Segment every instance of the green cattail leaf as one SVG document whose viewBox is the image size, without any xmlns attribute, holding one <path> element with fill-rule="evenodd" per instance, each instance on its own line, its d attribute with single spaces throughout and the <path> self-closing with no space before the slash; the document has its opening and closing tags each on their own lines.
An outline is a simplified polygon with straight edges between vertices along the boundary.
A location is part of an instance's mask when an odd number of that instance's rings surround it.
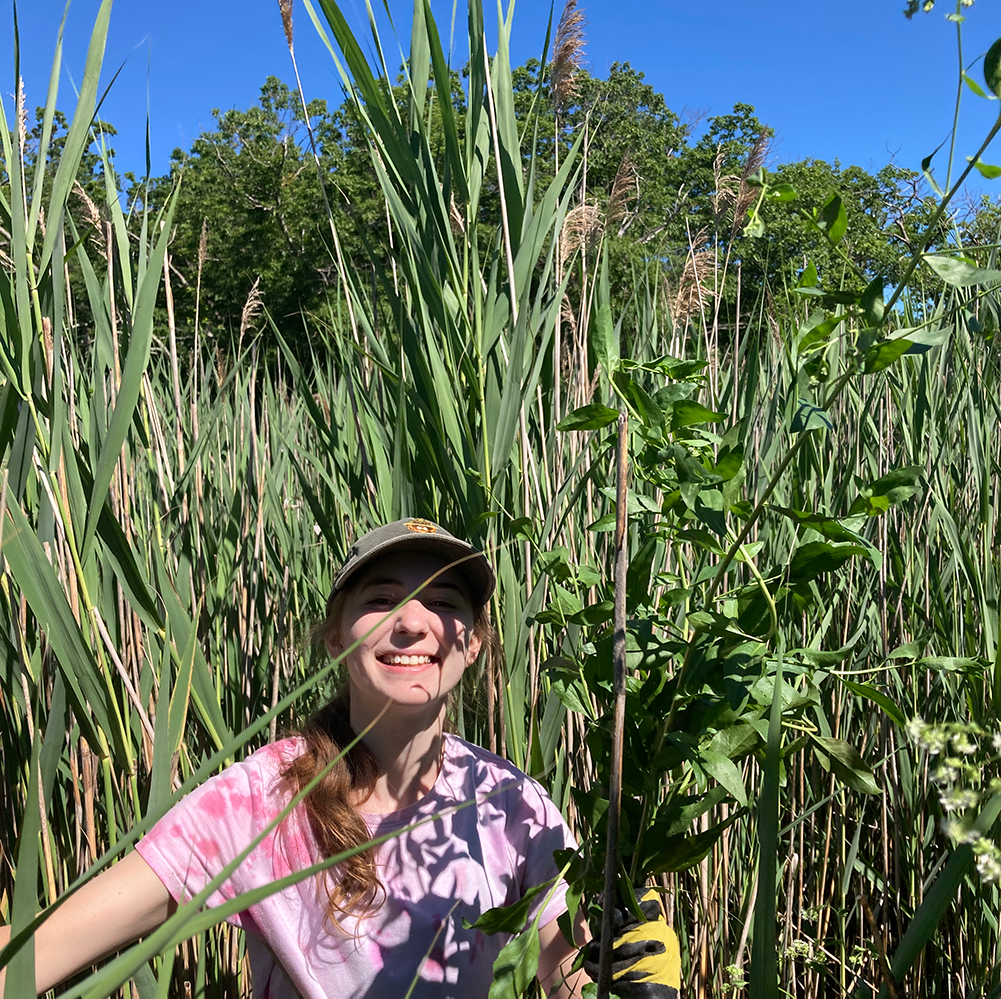
<svg viewBox="0 0 1001 999">
<path fill-rule="evenodd" d="M 40 543 L 8 487 L 6 500 L 9 521 L 5 524 L 2 538 L 4 555 L 16 581 L 37 619 L 44 624 L 47 636 L 69 691 L 69 697 L 84 735 L 93 750 L 99 753 L 105 744 L 104 732 L 112 739 L 117 765 L 128 767 L 129 755 L 125 750 L 122 726 L 113 716 L 118 710 L 113 704 L 109 711 L 107 686 L 101 680 L 97 665 L 74 617 L 62 587 Z"/>
<path fill-rule="evenodd" d="M 40 259 L 39 270 L 44 271 L 49 263 L 60 228 L 58 222 L 62 217 L 69 200 L 83 154 L 90 140 L 90 130 L 95 108 L 100 74 L 109 25 L 112 0 L 102 0 L 91 35 L 77 105 L 62 150 L 54 179 L 47 213 L 47 228 Z"/>
<path fill-rule="evenodd" d="M 122 372 L 122 379 L 115 405 L 94 471 L 94 486 L 90 497 L 87 521 L 80 544 L 80 560 L 85 562 L 99 521 L 114 471 L 122 452 L 139 398 L 144 373 L 148 363 L 153 336 L 154 314 L 166 250 L 170 236 L 176 198 L 171 197 L 156 244 L 136 297 L 136 310 L 133 318 L 128 353 Z"/>
</svg>

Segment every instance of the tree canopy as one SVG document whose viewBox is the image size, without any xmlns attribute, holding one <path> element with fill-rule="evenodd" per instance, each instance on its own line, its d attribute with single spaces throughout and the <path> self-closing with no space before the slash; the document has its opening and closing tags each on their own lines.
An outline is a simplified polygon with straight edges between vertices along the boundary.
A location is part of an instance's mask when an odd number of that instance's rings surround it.
<svg viewBox="0 0 1001 999">
<path fill-rule="evenodd" d="M 556 105 L 551 90 L 551 69 L 533 58 L 512 72 L 516 115 L 534 134 L 523 146 L 532 159 L 536 190 L 544 190 L 573 143 L 581 142 L 584 154 L 575 181 L 581 224 L 577 246 L 599 233 L 605 237 L 613 298 L 622 301 L 634 292 L 636 268 L 655 262 L 663 277 L 666 300 L 679 312 L 678 297 L 694 281 L 708 293 L 724 324 L 734 321 L 737 273 L 767 292 L 798 281 L 808 262 L 817 270 L 817 289 L 828 294 L 864 285 L 878 275 L 893 281 L 915 235 L 928 222 L 930 206 L 919 174 L 891 163 L 876 172 L 815 159 L 775 164 L 768 150 L 772 131 L 747 103 L 702 121 L 684 120 L 630 63 L 614 63 L 604 79 L 579 70 L 571 93 Z M 303 316 L 325 312 L 338 285 L 332 221 L 346 266 L 361 274 L 372 273 L 372 297 L 380 297 L 373 260 L 388 264 L 393 243 L 382 192 L 372 171 L 363 124 L 349 99 L 332 110 L 324 100 L 309 101 L 304 112 L 296 90 L 269 76 L 254 107 L 213 112 L 215 126 L 172 155 L 169 172 L 153 179 L 148 188 L 129 176 L 130 194 L 160 205 L 177 188 L 170 270 L 179 334 L 192 331 L 197 311 L 202 329 L 221 340 L 238 337 L 244 307 L 252 293 L 289 341 L 299 342 L 308 326 Z M 832 197 L 839 196 L 849 223 L 849 238 L 837 250 L 804 220 L 818 216 Z M 753 231 L 745 229 L 763 168 L 775 182 L 791 185 L 797 196 L 762 204 Z M 84 162 L 83 193 L 105 183 L 99 144 L 116 134 L 112 126 L 103 124 Z M 495 177 L 481 196 L 479 215 L 484 241 L 492 239 L 500 214 Z M 959 231 L 968 238 L 987 231 L 997 209 L 989 202 L 971 207 Z M 464 141 L 465 73 L 451 72 L 450 88 L 460 143 Z M 440 106 L 429 99 L 426 110 L 432 134 L 442 135 Z"/>
</svg>

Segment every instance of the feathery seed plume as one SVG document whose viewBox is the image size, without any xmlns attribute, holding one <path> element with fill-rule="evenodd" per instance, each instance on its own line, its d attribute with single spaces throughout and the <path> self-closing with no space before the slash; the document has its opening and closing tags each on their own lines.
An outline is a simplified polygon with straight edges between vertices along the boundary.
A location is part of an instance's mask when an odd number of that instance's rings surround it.
<svg viewBox="0 0 1001 999">
<path fill-rule="evenodd" d="M 200 274 L 207 260 L 207 216 L 203 221 L 199 242 L 197 261 L 199 274 Z"/>
<path fill-rule="evenodd" d="M 747 211 L 758 197 L 758 189 L 747 184 L 748 179 L 763 166 L 768 150 L 771 133 L 771 129 L 765 129 L 757 138 L 751 148 L 742 172 L 734 210 L 731 238 L 737 235 L 747 222 Z"/>
<path fill-rule="evenodd" d="M 99 232 L 102 230 L 102 222 L 99 210 L 97 206 L 94 202 L 87 194 L 78 180 L 73 180 L 73 190 L 82 203 L 84 208 L 86 219 L 89 225 Z"/>
<path fill-rule="evenodd" d="M 262 297 L 259 291 L 260 275 L 255 280 L 255 281 L 249 293 L 241 314 L 240 333 L 240 338 L 247 332 L 254 320 L 262 310 Z"/>
<path fill-rule="evenodd" d="M 292 18 L 293 0 L 278 0 L 284 30 L 290 52 L 293 48 L 293 23 Z"/>
<path fill-rule="evenodd" d="M 22 161 L 24 157 L 27 133 L 27 115 L 25 101 L 25 91 L 23 77 L 19 76 L 17 90 L 16 108 L 17 130 L 20 154 Z"/>
<path fill-rule="evenodd" d="M 714 292 L 717 264 L 715 251 L 711 249 L 696 251 L 693 246 L 703 243 L 705 232 L 700 232 L 693 241 L 675 294 L 672 313 L 676 325 L 684 326 L 695 315 L 699 313 Z"/>
<path fill-rule="evenodd" d="M 554 52 L 551 70 L 551 90 L 554 106 L 558 113 L 568 105 L 577 92 L 577 75 L 582 63 L 582 57 L 585 41 L 583 29 L 587 22 L 582 11 L 577 9 L 577 0 L 567 0 L 562 13 L 554 41 Z"/>
<path fill-rule="evenodd" d="M 620 232 L 628 225 L 627 216 L 629 215 L 628 202 L 631 198 L 638 198 L 640 178 L 636 167 L 631 158 L 630 151 L 627 150 L 621 161 L 616 173 L 609 198 L 606 221 L 610 227 L 623 222 Z"/>
<path fill-rule="evenodd" d="M 576 206 L 565 216 L 560 235 L 560 258 L 562 266 L 576 250 L 581 248 L 588 249 L 594 246 L 604 232 L 604 219 L 599 208 L 585 203 Z"/>
<path fill-rule="evenodd" d="M 454 192 L 452 192 L 450 197 L 449 216 L 450 226 L 454 236 L 460 239 L 465 231 L 465 220 L 456 202 Z"/>
</svg>

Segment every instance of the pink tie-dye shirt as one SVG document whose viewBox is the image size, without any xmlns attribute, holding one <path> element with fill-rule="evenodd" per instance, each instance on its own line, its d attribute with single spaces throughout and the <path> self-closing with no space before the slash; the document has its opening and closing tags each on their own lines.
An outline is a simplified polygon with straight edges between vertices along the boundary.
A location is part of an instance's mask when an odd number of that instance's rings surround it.
<svg viewBox="0 0 1001 999">
<path fill-rule="evenodd" d="M 341 932 L 324 919 L 325 896 L 312 875 L 250 906 L 229 920 L 247 931 L 256 999 L 404 999 L 413 982 L 412 999 L 487 999 L 495 956 L 508 938 L 462 928 L 488 909 L 517 901 L 527 890 L 558 875 L 552 852 L 574 843 L 561 814 L 540 786 L 506 761 L 450 734 L 446 739 L 441 770 L 433 788 L 419 803 L 389 815 L 363 815 L 373 835 L 400 833 L 377 848 L 379 874 L 386 891 L 385 903 L 370 918 L 344 918 Z M 279 777 L 282 766 L 302 749 L 299 740 L 286 740 L 267 746 L 210 780 L 180 801 L 136 847 L 176 900 L 194 897 L 280 813 L 290 799 Z M 305 818 L 296 810 L 261 842 L 207 901 L 211 907 L 321 860 Z M 544 903 L 540 927 L 565 911 L 565 886 L 561 881 L 547 904 L 545 890 L 533 899 L 532 918 Z M 476 805 L 454 808 L 474 799 Z"/>
</svg>

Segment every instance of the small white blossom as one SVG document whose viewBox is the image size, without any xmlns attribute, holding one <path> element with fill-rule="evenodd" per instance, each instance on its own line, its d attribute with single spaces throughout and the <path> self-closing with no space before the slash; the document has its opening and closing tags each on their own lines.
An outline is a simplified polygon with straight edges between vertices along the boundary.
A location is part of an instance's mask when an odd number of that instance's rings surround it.
<svg viewBox="0 0 1001 999">
<path fill-rule="evenodd" d="M 963 811 L 977 804 L 978 796 L 975 791 L 967 788 L 949 788 L 942 793 L 941 798 L 942 807 L 948 812 Z"/>
<path fill-rule="evenodd" d="M 945 836 L 956 842 L 961 842 L 966 830 L 963 823 L 951 817 L 944 817 L 941 821 L 941 829 Z"/>
<path fill-rule="evenodd" d="M 989 883 L 997 883 L 1001 878 L 1001 861 L 999 861 L 996 850 L 992 850 L 991 852 L 977 855 L 976 861 L 978 873 L 983 881 Z"/>
<path fill-rule="evenodd" d="M 947 761 L 935 769 L 932 774 L 932 778 L 936 783 L 949 784 L 953 784 L 959 779 L 960 773 L 959 769 Z"/>
</svg>

